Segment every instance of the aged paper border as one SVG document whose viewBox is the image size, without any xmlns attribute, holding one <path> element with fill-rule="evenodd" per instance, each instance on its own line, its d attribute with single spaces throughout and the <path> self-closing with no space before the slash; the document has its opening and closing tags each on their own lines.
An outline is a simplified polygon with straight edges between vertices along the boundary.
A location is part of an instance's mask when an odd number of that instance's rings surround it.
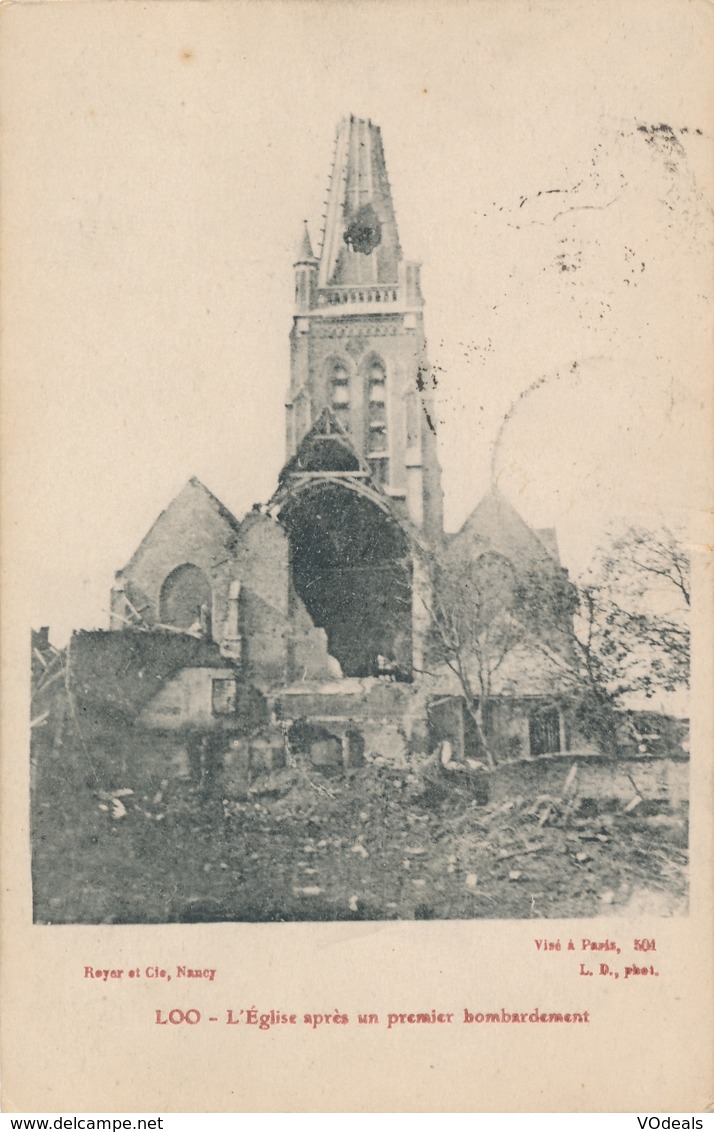
<svg viewBox="0 0 714 1132">
<path fill-rule="evenodd" d="M 28 494 L 17 476 L 17 449 L 33 444 L 33 408 L 16 395 L 23 372 L 15 347 L 26 329 L 32 294 L 15 258 L 14 232 L 23 215 L 15 177 L 23 143 L 7 118 L 3 124 L 2 304 L 8 347 L 4 350 L 2 624 L 3 717 L 2 722 L 2 1042 L 3 1106 L 8 1111 L 554 1111 L 704 1110 L 714 1102 L 712 1059 L 712 953 L 714 886 L 712 827 L 712 656 L 711 515 L 694 516 L 696 596 L 692 737 L 692 874 L 690 915 L 684 918 L 540 922 L 554 938 L 655 936 L 665 978 L 617 995 L 601 983 L 585 993 L 565 955 L 535 957 L 531 922 L 242 925 L 122 927 L 31 925 L 28 820 L 28 627 L 25 578 L 29 554 L 52 555 L 51 545 L 27 546 L 24 528 Z M 173 996 L 148 986 L 89 985 L 80 978 L 84 961 L 113 968 L 184 962 L 217 968 L 219 975 L 192 1003 L 207 1013 L 239 1005 L 304 1011 L 373 1011 L 507 1007 L 591 1010 L 593 1022 L 583 1029 L 477 1029 L 462 1025 L 425 1034 L 416 1028 L 374 1033 L 350 1025 L 343 1032 L 299 1030 L 161 1029 L 152 1024 L 156 1007 L 169 1008 Z M 429 4 L 404 6 L 405 36 L 423 34 L 423 20 L 436 14 Z M 24 16 L 17 6 L 0 12 L 5 32 L 3 63 L 14 50 L 13 30 Z M 660 12 L 676 35 L 675 4 L 650 5 L 651 19 Z M 696 7 L 709 44 L 712 40 L 712 8 L 700 2 Z M 616 30 L 618 5 L 607 3 L 600 11 Z M 255 20 L 269 19 L 270 5 L 252 5 Z M 701 388 L 702 411 L 711 414 L 711 388 Z M 92 5 L 85 5 L 88 35 L 92 37 Z M 450 5 L 442 6 L 438 18 L 449 20 Z M 699 81 L 696 66 L 683 82 Z M 701 65 L 710 57 L 703 38 Z M 41 327 L 41 307 L 32 318 Z M 331 5 L 338 24 L 340 4 Z"/>
</svg>

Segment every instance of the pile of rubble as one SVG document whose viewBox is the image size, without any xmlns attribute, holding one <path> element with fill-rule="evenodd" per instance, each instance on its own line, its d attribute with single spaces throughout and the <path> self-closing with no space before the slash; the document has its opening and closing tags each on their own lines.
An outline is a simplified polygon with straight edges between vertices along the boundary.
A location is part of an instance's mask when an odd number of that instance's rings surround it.
<svg viewBox="0 0 714 1132">
<path fill-rule="evenodd" d="M 57 759 L 52 776 L 41 775 L 36 793 L 34 881 L 36 918 L 54 922 L 139 922 L 247 920 L 427 919 L 588 917 L 631 910 L 678 915 L 687 909 L 687 807 L 632 791 L 632 797 L 590 796 L 581 786 L 576 761 L 563 760 L 559 790 L 527 797 L 514 791 L 504 798 L 494 788 L 489 802 L 483 788 L 496 782 L 476 766 L 470 773 L 452 773 L 433 758 L 413 756 L 408 768 L 370 764 L 331 775 L 288 753 L 282 766 L 272 757 L 255 769 L 240 796 L 226 796 L 220 778 L 198 783 L 177 779 L 99 787 L 90 777 L 65 777 L 73 757 Z M 67 873 L 58 879 L 58 859 Z"/>
</svg>

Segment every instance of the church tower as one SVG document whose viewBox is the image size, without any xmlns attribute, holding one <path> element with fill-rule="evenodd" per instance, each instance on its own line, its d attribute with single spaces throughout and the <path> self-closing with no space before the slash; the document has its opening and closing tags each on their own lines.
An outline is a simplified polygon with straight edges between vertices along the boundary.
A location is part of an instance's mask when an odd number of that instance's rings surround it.
<svg viewBox="0 0 714 1132">
<path fill-rule="evenodd" d="M 370 121 L 351 117 L 343 119 L 338 129 L 326 206 L 324 232 L 319 256 L 314 255 L 306 223 L 295 263 L 295 310 L 291 335 L 291 381 L 287 406 L 287 460 L 294 456 L 302 438 L 327 406 L 348 434 L 357 454 L 368 463 L 374 480 L 414 524 L 432 538 L 442 533 L 443 499 L 430 392 L 431 370 L 427 359 L 418 263 L 403 259 L 379 128 Z"/>
</svg>

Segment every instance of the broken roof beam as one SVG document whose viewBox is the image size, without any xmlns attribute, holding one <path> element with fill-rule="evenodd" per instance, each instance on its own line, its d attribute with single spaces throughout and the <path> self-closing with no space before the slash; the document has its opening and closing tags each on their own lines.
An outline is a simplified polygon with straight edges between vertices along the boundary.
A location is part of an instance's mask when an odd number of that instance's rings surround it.
<svg viewBox="0 0 714 1132">
<path fill-rule="evenodd" d="M 292 472 L 289 473 L 290 478 L 299 478 L 303 479 L 312 478 L 317 478 L 330 479 L 341 478 L 349 480 L 355 478 L 369 478 L 370 472 L 362 470 L 342 471 L 327 470 L 325 471 L 314 471 Z"/>
</svg>

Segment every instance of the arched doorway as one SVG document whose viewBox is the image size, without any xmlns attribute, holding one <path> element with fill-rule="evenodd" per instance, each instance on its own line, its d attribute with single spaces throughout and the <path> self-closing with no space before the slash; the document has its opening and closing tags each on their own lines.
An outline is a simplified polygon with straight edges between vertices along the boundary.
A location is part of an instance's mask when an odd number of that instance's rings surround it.
<svg viewBox="0 0 714 1132">
<path fill-rule="evenodd" d="M 391 670 L 397 678 L 410 679 L 412 658 L 412 567 L 408 538 L 397 522 L 369 491 L 328 474 L 293 488 L 282 507 L 280 517 L 289 535 L 292 584 L 315 624 L 326 631 L 329 652 L 338 660 L 345 676 L 367 677 Z"/>
<path fill-rule="evenodd" d="M 210 615 L 212 597 L 210 584 L 204 572 L 194 564 L 186 563 L 174 569 L 166 578 L 161 589 L 160 598 L 159 619 L 162 624 L 184 629 L 199 627 L 207 628 Z"/>
</svg>

